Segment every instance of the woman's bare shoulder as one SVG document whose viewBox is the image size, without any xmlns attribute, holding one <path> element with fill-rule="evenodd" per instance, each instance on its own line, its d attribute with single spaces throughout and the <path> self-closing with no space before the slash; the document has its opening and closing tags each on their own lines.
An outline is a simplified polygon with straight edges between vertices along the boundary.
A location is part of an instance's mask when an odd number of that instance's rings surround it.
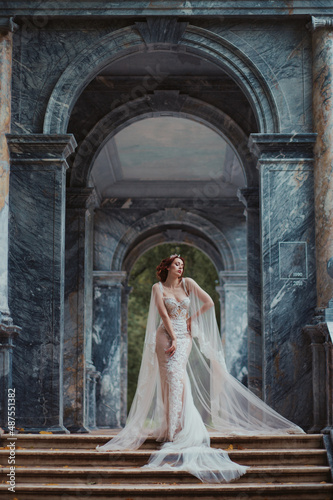
<svg viewBox="0 0 333 500">
<path fill-rule="evenodd" d="M 191 279 L 193 278 L 187 277 L 185 279 L 184 277 L 186 287 L 190 288 L 191 287 L 195 286 L 196 284 L 195 280 Z"/>
<path fill-rule="evenodd" d="M 196 283 L 195 280 L 189 277 L 186 277 L 184 278 L 186 283 Z"/>
</svg>

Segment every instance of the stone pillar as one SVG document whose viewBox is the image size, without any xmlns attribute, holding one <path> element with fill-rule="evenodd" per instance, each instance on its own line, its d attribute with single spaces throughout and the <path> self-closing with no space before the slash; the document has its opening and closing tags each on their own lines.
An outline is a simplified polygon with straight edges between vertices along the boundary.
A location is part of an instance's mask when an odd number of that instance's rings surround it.
<svg viewBox="0 0 333 500">
<path fill-rule="evenodd" d="M 6 138 L 6 134 L 10 132 L 11 114 L 11 85 L 12 63 L 12 36 L 11 21 L 7 19 L 8 26 L 4 26 L 0 17 L 0 100 L 1 104 L 0 111 L 0 329 L 2 324 L 7 325 L 12 324 L 8 303 L 8 228 L 9 206 L 9 182 L 10 170 L 9 153 Z"/>
<path fill-rule="evenodd" d="M 121 395 L 121 410 L 120 421 L 121 427 L 125 425 L 127 417 L 127 402 L 128 366 L 128 305 L 129 295 L 133 287 L 127 286 L 129 285 L 124 285 L 122 289 L 121 310 L 121 350 L 120 354 L 121 360 L 120 359 L 121 383 L 120 389 Z"/>
<path fill-rule="evenodd" d="M 6 325 L 1 325 L 0 330 L 0 434 L 2 427 L 8 431 L 8 401 L 9 389 L 13 389 L 16 394 L 16 389 L 13 385 L 12 378 L 12 356 L 15 338 L 18 332 L 17 327 Z"/>
<path fill-rule="evenodd" d="M 333 84 L 332 77 L 333 55 L 333 18 L 318 18 L 312 17 L 313 69 L 313 116 L 314 132 L 318 133 L 315 147 L 314 187 L 315 197 L 316 243 L 317 289 L 317 307 L 322 308 L 327 307 L 328 303 L 333 296 L 333 280 L 327 273 L 327 263 L 333 255 L 333 178 L 332 174 L 333 152 Z"/>
<path fill-rule="evenodd" d="M 225 339 L 225 296 L 224 287 L 220 285 L 219 285 L 215 287 L 216 290 L 219 295 L 220 311 L 220 331 L 223 345 L 224 345 Z"/>
<path fill-rule="evenodd" d="M 312 378 L 313 400 L 313 418 L 312 425 L 308 432 L 311 433 L 320 433 L 328 426 L 331 420 L 331 405 L 328 404 L 331 397 L 329 397 L 330 391 L 328 386 L 333 382 L 330 380 L 329 373 L 332 373 L 328 365 L 331 360 L 331 351 L 328 358 L 327 353 L 326 349 L 328 333 L 326 325 L 323 323 L 317 325 L 308 325 L 304 327 L 304 333 L 308 335 L 311 341 L 312 363 Z"/>
<path fill-rule="evenodd" d="M 259 160 L 261 194 L 260 194 L 262 289 L 263 378 L 263 397 L 265 401 L 283 415 L 303 427 L 308 428 L 312 420 L 312 407 L 311 352 L 308 339 L 301 330 L 312 318 L 316 304 L 316 293 L 313 182 L 313 146 L 315 139 L 315 134 L 252 134 L 250 143 Z"/>
<path fill-rule="evenodd" d="M 326 396 L 327 400 L 326 415 L 326 420 L 327 422 L 325 428 L 321 429 L 321 433 L 330 433 L 333 428 L 333 366 L 333 347 L 332 342 L 330 338 L 328 330 L 326 330 L 326 336 L 324 346 L 325 350 L 326 366 L 326 374 L 327 372 L 326 381 Z"/>
<path fill-rule="evenodd" d="M 262 398 L 262 342 L 261 319 L 261 270 L 260 247 L 260 223 L 259 200 L 259 188 L 244 188 L 239 191 L 238 196 L 240 200 L 245 206 L 245 212 L 247 223 L 247 300 L 248 322 L 248 386 L 258 397 Z"/>
<path fill-rule="evenodd" d="M 122 284 L 126 279 L 127 273 L 120 271 L 94 271 L 94 299 L 93 322 L 93 361 L 96 368 L 101 374 L 97 390 L 97 412 L 96 419 L 98 427 L 115 428 L 121 427 L 121 411 L 122 405 L 121 382 L 121 312 Z"/>
<path fill-rule="evenodd" d="M 228 370 L 234 376 L 246 385 L 248 372 L 247 367 L 248 363 L 247 358 L 247 304 L 246 275 L 244 271 L 220 271 L 219 275 L 223 288 L 224 295 L 225 321 L 224 342 L 225 356 Z"/>
<path fill-rule="evenodd" d="M 0 426 L 6 426 L 7 422 L 7 400 L 8 388 L 12 388 L 12 355 L 14 344 L 14 339 L 21 329 L 14 325 L 11 316 L 8 303 L 8 251 L 9 247 L 8 236 L 9 202 L 9 182 L 10 170 L 9 153 L 5 134 L 10 132 L 11 114 L 11 85 L 12 63 L 12 42 L 13 32 L 16 26 L 13 22 L 11 18 L 0 18 L 0 134 L 0 389 L 1 393 L 0 402 Z"/>
<path fill-rule="evenodd" d="M 86 361 L 85 365 L 86 369 L 86 374 L 85 405 L 86 412 L 85 416 L 85 420 L 86 426 L 90 429 L 97 429 L 96 418 L 96 384 L 100 377 L 100 372 L 98 372 L 93 364 Z"/>
<path fill-rule="evenodd" d="M 66 157 L 73 152 L 76 144 L 72 135 L 7 135 L 11 159 L 10 194 L 9 299 L 14 321 L 23 327 L 14 353 L 13 374 L 13 382 L 17 392 L 17 425 L 28 430 L 38 430 L 65 431 L 63 424 L 63 360 L 64 314 L 65 226 L 65 175 L 67 166 Z"/>
<path fill-rule="evenodd" d="M 91 359 L 92 343 L 92 295 L 93 287 L 92 283 L 93 259 L 93 212 L 96 205 L 96 196 L 92 188 L 67 188 L 66 193 L 66 255 L 65 278 L 65 326 L 64 349 L 64 425 L 72 432 L 87 432 L 88 422 L 95 428 L 94 416 L 96 412 L 93 406 L 94 397 L 89 392 L 95 393 L 96 378 L 99 374 L 94 372 L 94 367 Z"/>
</svg>

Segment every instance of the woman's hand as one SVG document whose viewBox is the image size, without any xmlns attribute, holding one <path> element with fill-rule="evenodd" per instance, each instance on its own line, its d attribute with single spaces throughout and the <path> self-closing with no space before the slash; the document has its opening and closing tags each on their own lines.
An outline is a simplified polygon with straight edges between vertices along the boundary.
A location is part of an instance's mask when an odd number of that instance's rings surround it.
<svg viewBox="0 0 333 500">
<path fill-rule="evenodd" d="M 192 321 L 192 319 L 190 316 L 187 320 L 187 329 L 188 333 L 192 334 L 191 333 Z"/>
<path fill-rule="evenodd" d="M 170 349 L 169 347 L 166 351 L 165 350 L 166 354 L 170 354 L 170 356 L 173 356 L 176 350 L 177 345 L 177 341 L 178 340 L 174 339 L 171 344 Z"/>
</svg>

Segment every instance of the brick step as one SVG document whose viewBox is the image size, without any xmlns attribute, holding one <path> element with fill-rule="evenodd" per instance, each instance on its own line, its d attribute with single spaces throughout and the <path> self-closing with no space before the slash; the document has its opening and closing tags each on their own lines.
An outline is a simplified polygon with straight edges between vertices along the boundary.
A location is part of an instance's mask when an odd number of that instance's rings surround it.
<svg viewBox="0 0 333 500">
<path fill-rule="evenodd" d="M 249 483 L 245 484 L 229 483 L 220 485 L 204 484 L 168 485 L 143 484 L 137 485 L 90 485 L 84 486 L 72 484 L 62 485 L 22 484 L 15 486 L 15 496 L 20 500 L 68 500 L 76 500 L 80 498 L 88 498 L 92 500 L 120 500 L 129 499 L 134 500 L 159 499 L 179 500 L 179 498 L 187 498 L 205 500 L 221 499 L 228 500 L 242 499 L 253 500 L 331 500 L 333 495 L 333 484 L 314 484 L 310 483 L 298 484 L 271 484 Z M 0 488 L 0 498 L 9 498 L 7 486 L 2 484 Z"/>
<path fill-rule="evenodd" d="M 215 434 L 211 434 L 211 447 L 226 449 L 232 444 L 234 448 L 259 449 L 280 449 L 284 448 L 293 449 L 315 449 L 323 448 L 323 436 L 319 434 L 289 435 L 255 436 L 226 436 Z M 94 450 L 96 446 L 104 444 L 113 437 L 116 433 L 111 434 L 78 434 L 62 435 L 40 434 L 18 434 L 14 436 L 16 439 L 16 445 L 25 448 L 36 448 L 40 449 L 44 448 L 71 449 L 89 449 Z M 161 445 L 152 439 L 147 439 L 145 443 L 141 446 L 141 449 L 156 449 Z M 3 434 L 0 439 L 0 446 L 6 446 L 13 437 L 7 434 Z"/>
<path fill-rule="evenodd" d="M 27 467 L 22 468 L 18 467 L 16 470 L 16 480 L 17 484 L 26 483 L 52 483 L 65 484 L 69 483 L 74 484 L 110 484 L 114 483 L 135 484 L 144 483 L 148 484 L 155 483 L 183 484 L 194 483 L 202 484 L 196 477 L 184 471 L 148 470 L 137 468 L 116 468 L 72 467 L 66 468 L 62 467 Z M 313 467 L 309 466 L 287 467 L 262 467 L 258 466 L 249 469 L 246 474 L 237 480 L 237 483 L 290 483 L 311 483 L 330 482 L 330 468 L 327 466 L 321 466 Z M 2 468 L 3 478 L 10 471 L 9 468 Z"/>
<path fill-rule="evenodd" d="M 39 450 L 16 449 L 16 466 L 33 465 L 82 466 L 80 465 L 99 466 L 141 466 L 148 462 L 151 452 L 146 450 L 113 452 L 103 452 L 79 450 L 47 450 L 43 449 Z M 245 465 L 295 465 L 327 465 L 327 453 L 325 449 L 314 450 L 306 449 L 281 449 L 267 450 L 263 449 L 253 450 L 237 450 L 233 449 L 228 452 L 231 459 L 238 463 Z M 7 465 L 9 450 L 5 449 L 0 449 L 0 463 L 3 467 Z"/>
</svg>

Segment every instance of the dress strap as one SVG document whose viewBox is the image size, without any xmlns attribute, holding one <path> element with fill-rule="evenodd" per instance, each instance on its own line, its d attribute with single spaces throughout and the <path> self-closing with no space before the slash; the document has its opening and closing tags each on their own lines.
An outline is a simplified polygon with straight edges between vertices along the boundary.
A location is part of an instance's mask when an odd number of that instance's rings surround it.
<svg viewBox="0 0 333 500">
<path fill-rule="evenodd" d="M 186 287 L 185 280 L 183 277 L 182 280 L 183 287 L 187 296 L 188 296 L 188 292 Z"/>
</svg>

